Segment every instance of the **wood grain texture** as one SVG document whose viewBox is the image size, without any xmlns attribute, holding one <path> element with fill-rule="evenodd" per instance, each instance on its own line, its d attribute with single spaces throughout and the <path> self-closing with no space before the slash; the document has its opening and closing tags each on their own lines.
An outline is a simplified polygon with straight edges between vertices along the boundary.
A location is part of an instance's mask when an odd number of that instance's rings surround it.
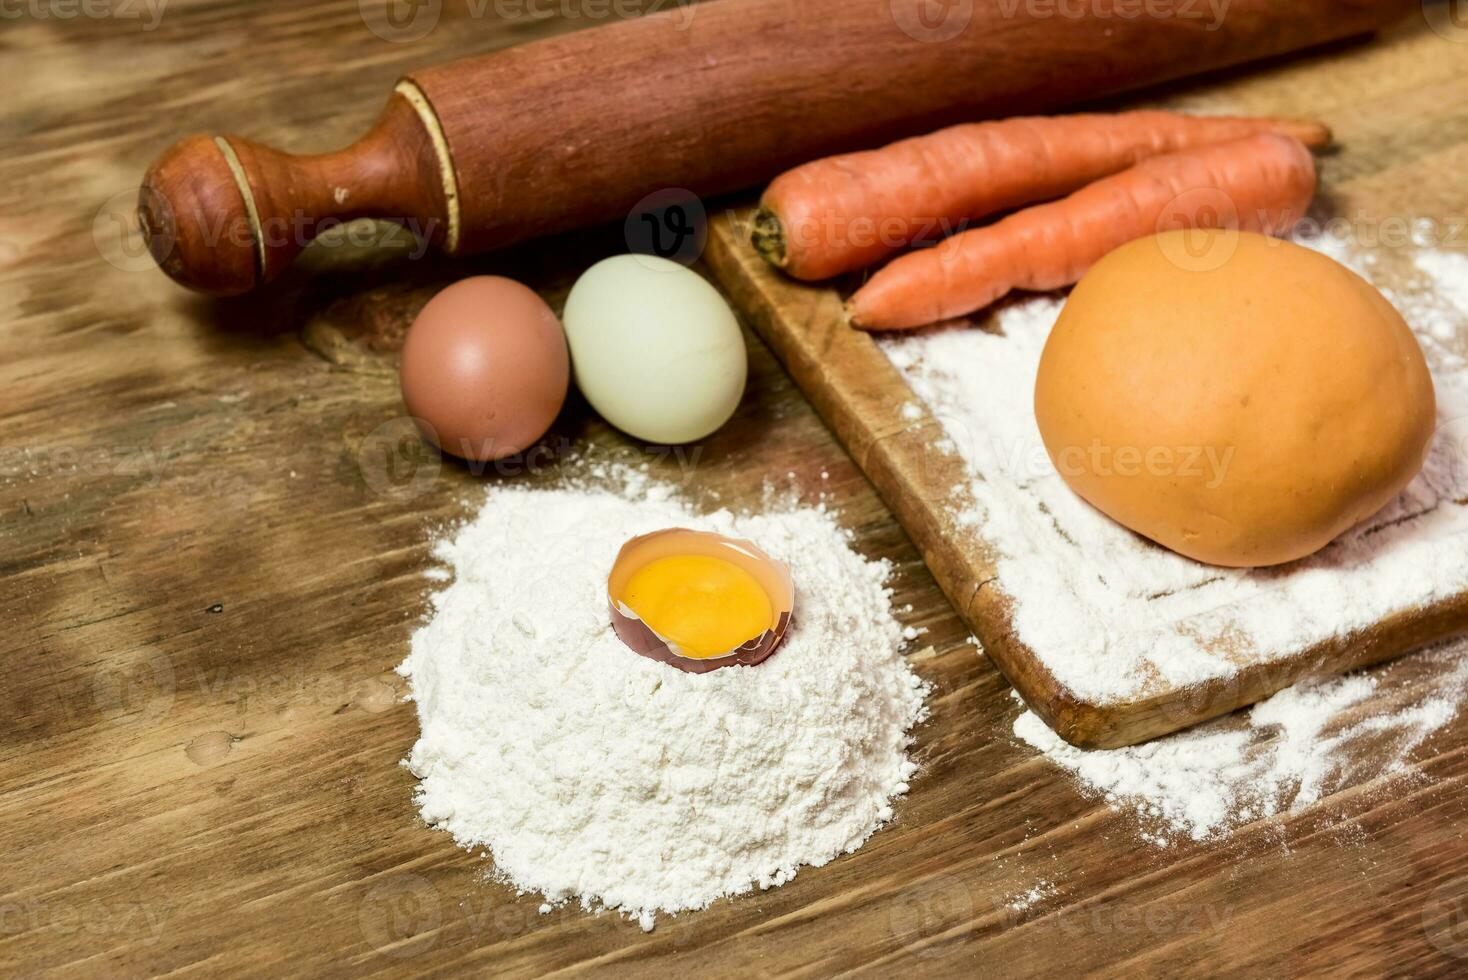
<svg viewBox="0 0 1468 980">
<path fill-rule="evenodd" d="M 386 43 L 366 28 L 355 0 L 304 0 L 289 4 L 173 0 L 160 20 L 24 18 L 5 22 L 0 48 L 13 80 L 0 114 L 0 476 L 0 798 L 0 972 L 15 976 L 544 975 L 1048 976 L 1058 974 L 1461 974 L 1468 854 L 1460 835 L 1468 799 L 1468 732 L 1458 723 L 1422 748 L 1416 766 L 1428 778 L 1349 787 L 1298 817 L 1253 825 L 1228 841 L 1158 850 L 1137 843 L 1135 821 L 1080 793 L 1068 778 L 1008 735 L 1016 711 L 1003 676 L 979 655 L 903 532 L 764 347 L 753 339 L 750 392 L 732 424 L 684 459 L 648 455 L 572 404 L 554 431 L 585 454 L 641 459 L 701 497 L 755 501 L 768 474 L 836 507 L 864 553 L 893 560 L 897 604 L 934 650 L 913 663 L 936 687 L 915 750 L 923 767 L 895 822 L 861 849 L 785 886 L 664 922 L 650 935 L 617 918 L 566 910 L 540 917 L 534 899 L 481 880 L 483 865 L 416 821 L 403 759 L 418 731 L 393 670 L 426 606 L 427 538 L 486 480 L 555 480 L 555 469 L 476 475 L 404 444 L 393 357 L 408 321 L 437 286 L 475 271 L 521 276 L 557 303 L 582 267 L 622 245 L 613 229 L 465 262 L 429 258 L 387 226 L 357 245 L 345 236 L 312 246 L 272 293 L 224 304 L 187 294 L 160 275 L 124 224 L 142 168 L 180 131 L 236 130 L 311 153 L 340 145 L 371 125 L 381 93 L 409 68 L 587 23 L 554 19 L 501 23 L 447 2 L 437 28 L 414 42 Z M 1468 152 L 1468 80 L 1420 29 L 1379 48 L 1345 51 L 1200 90 L 1196 100 L 1261 112 L 1288 94 L 1354 133 L 1357 152 L 1326 162 L 1345 205 L 1442 216 L 1461 213 Z M 1043 879 L 1054 893 L 1019 912 L 1010 903 Z"/>
</svg>

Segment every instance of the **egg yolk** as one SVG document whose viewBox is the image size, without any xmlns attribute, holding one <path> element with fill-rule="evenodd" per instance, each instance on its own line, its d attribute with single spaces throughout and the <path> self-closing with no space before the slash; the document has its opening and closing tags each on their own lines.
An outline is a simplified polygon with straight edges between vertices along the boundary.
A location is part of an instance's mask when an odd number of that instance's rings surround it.
<svg viewBox="0 0 1468 980">
<path fill-rule="evenodd" d="M 671 556 L 653 561 L 632 574 L 623 592 L 623 601 L 650 629 L 676 645 L 684 656 L 701 659 L 725 655 L 774 626 L 773 606 L 768 593 L 752 575 L 739 566 L 719 558 L 704 555 Z"/>
</svg>

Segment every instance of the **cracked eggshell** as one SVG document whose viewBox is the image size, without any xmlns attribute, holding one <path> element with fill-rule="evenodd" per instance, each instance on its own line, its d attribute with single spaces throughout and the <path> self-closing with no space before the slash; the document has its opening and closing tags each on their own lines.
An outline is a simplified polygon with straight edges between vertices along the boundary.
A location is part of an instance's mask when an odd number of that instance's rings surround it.
<svg viewBox="0 0 1468 980">
<path fill-rule="evenodd" d="M 608 258 L 592 266 L 578 279 L 567 298 L 562 319 L 570 348 L 575 381 L 587 400 L 608 422 L 632 436 L 657 444 L 683 444 L 707 437 L 728 421 L 739 404 L 747 378 L 747 352 L 736 316 L 719 292 L 698 274 L 672 261 L 652 256 L 628 254 Z"/>
<path fill-rule="evenodd" d="M 691 673 L 704 673 L 728 666 L 741 665 L 752 666 L 761 663 L 775 651 L 783 639 L 793 616 L 795 597 L 793 578 L 787 565 L 775 559 L 749 541 L 685 528 L 672 528 L 631 538 L 619 551 L 608 579 L 608 595 L 612 624 L 619 638 L 636 653 Z M 702 658 L 681 655 L 676 645 L 651 629 L 621 598 L 629 581 L 638 570 L 663 557 L 701 555 L 719 558 L 739 566 L 758 581 L 770 599 L 777 618 L 771 628 L 722 656 Z"/>
</svg>

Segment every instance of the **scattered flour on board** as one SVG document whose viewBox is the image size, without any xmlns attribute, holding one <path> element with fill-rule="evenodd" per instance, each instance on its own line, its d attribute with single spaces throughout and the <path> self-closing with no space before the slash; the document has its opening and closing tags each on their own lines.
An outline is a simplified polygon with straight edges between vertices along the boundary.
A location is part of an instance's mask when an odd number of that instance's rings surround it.
<svg viewBox="0 0 1468 980">
<path fill-rule="evenodd" d="M 1468 256 L 1430 249 L 1416 254 L 1410 275 L 1378 273 L 1379 256 L 1324 237 L 1303 241 L 1353 266 L 1366 277 L 1406 283 L 1386 290 L 1421 340 L 1435 375 L 1440 428 L 1424 470 L 1396 501 L 1316 555 L 1282 569 L 1240 570 L 1204 566 L 1145 541 L 1096 511 L 1069 490 L 1052 468 L 1035 424 L 1032 403 L 1037 361 L 1063 301 L 1049 294 L 1007 304 L 984 325 L 942 329 L 882 341 L 882 347 L 945 432 L 944 444 L 962 458 L 973 477 L 955 506 L 956 519 L 978 531 L 997 551 L 998 584 L 1013 601 L 1013 622 L 1019 636 L 1061 682 L 1082 698 L 1104 704 L 1233 675 L 1239 665 L 1284 656 L 1337 634 L 1374 623 L 1389 614 L 1447 598 L 1468 588 L 1468 372 L 1461 354 L 1468 315 Z"/>
<path fill-rule="evenodd" d="M 1031 888 L 1020 894 L 1012 896 L 1006 901 L 1005 906 L 1010 912 L 1017 913 L 1026 911 L 1038 903 L 1055 896 L 1057 892 L 1055 885 L 1047 879 L 1040 879 Z"/>
<path fill-rule="evenodd" d="M 888 820 L 916 767 L 907 757 L 910 729 L 925 715 L 926 688 L 903 659 L 904 632 L 891 610 L 887 563 L 865 560 L 824 507 L 783 505 L 758 514 L 698 513 L 670 488 L 626 467 L 602 467 L 598 480 L 571 480 L 557 489 L 492 488 L 477 515 L 437 543 L 434 553 L 454 577 L 432 600 L 432 617 L 412 638 L 410 654 L 398 670 L 410 679 L 422 733 L 406 763 L 420 780 L 415 800 L 425 821 L 449 831 L 462 847 L 490 850 L 498 877 L 552 905 L 575 899 L 588 908 L 616 907 L 651 930 L 655 913 L 703 908 L 720 897 L 783 884 L 803 865 L 818 866 L 855 849 Z M 620 643 L 609 623 L 605 583 L 614 555 L 629 537 L 670 526 L 694 527 L 750 539 L 792 567 L 797 589 L 796 616 L 781 648 L 764 664 L 693 675 L 637 655 Z"/>
<path fill-rule="evenodd" d="M 1014 734 L 1075 775 L 1081 783 L 1119 809 L 1134 811 L 1143 820 L 1142 837 L 1160 845 L 1179 839 L 1204 840 L 1276 814 L 1301 810 L 1342 787 L 1409 772 L 1409 753 L 1455 716 L 1468 693 L 1468 639 L 1459 639 L 1368 671 L 1292 686 L 1243 712 L 1137 746 L 1113 750 L 1080 750 L 1062 741 L 1032 712 L 1023 710 L 1014 723 Z"/>
</svg>

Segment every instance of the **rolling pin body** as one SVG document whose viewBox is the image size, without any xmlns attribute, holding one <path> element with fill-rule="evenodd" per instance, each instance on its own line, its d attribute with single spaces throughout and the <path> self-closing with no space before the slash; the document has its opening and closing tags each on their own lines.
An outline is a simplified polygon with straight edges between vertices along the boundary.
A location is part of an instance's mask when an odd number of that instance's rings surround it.
<svg viewBox="0 0 1468 980">
<path fill-rule="evenodd" d="M 1127 0 L 1096 0 L 1070 8 L 1002 0 L 715 0 L 414 72 L 398 89 L 373 133 L 348 149 L 319 157 L 292 157 L 234 137 L 191 137 L 167 152 L 148 174 L 140 201 L 143 224 L 162 267 L 185 285 L 221 294 L 244 292 L 277 275 L 326 222 L 361 216 L 410 218 L 447 252 L 467 253 L 625 215 L 644 195 L 670 187 L 708 195 L 754 184 L 806 159 L 883 142 L 961 120 L 1033 112 L 1369 32 L 1418 8 L 1415 0 L 1235 0 L 1218 9 L 1200 0 L 1145 4 Z"/>
</svg>

